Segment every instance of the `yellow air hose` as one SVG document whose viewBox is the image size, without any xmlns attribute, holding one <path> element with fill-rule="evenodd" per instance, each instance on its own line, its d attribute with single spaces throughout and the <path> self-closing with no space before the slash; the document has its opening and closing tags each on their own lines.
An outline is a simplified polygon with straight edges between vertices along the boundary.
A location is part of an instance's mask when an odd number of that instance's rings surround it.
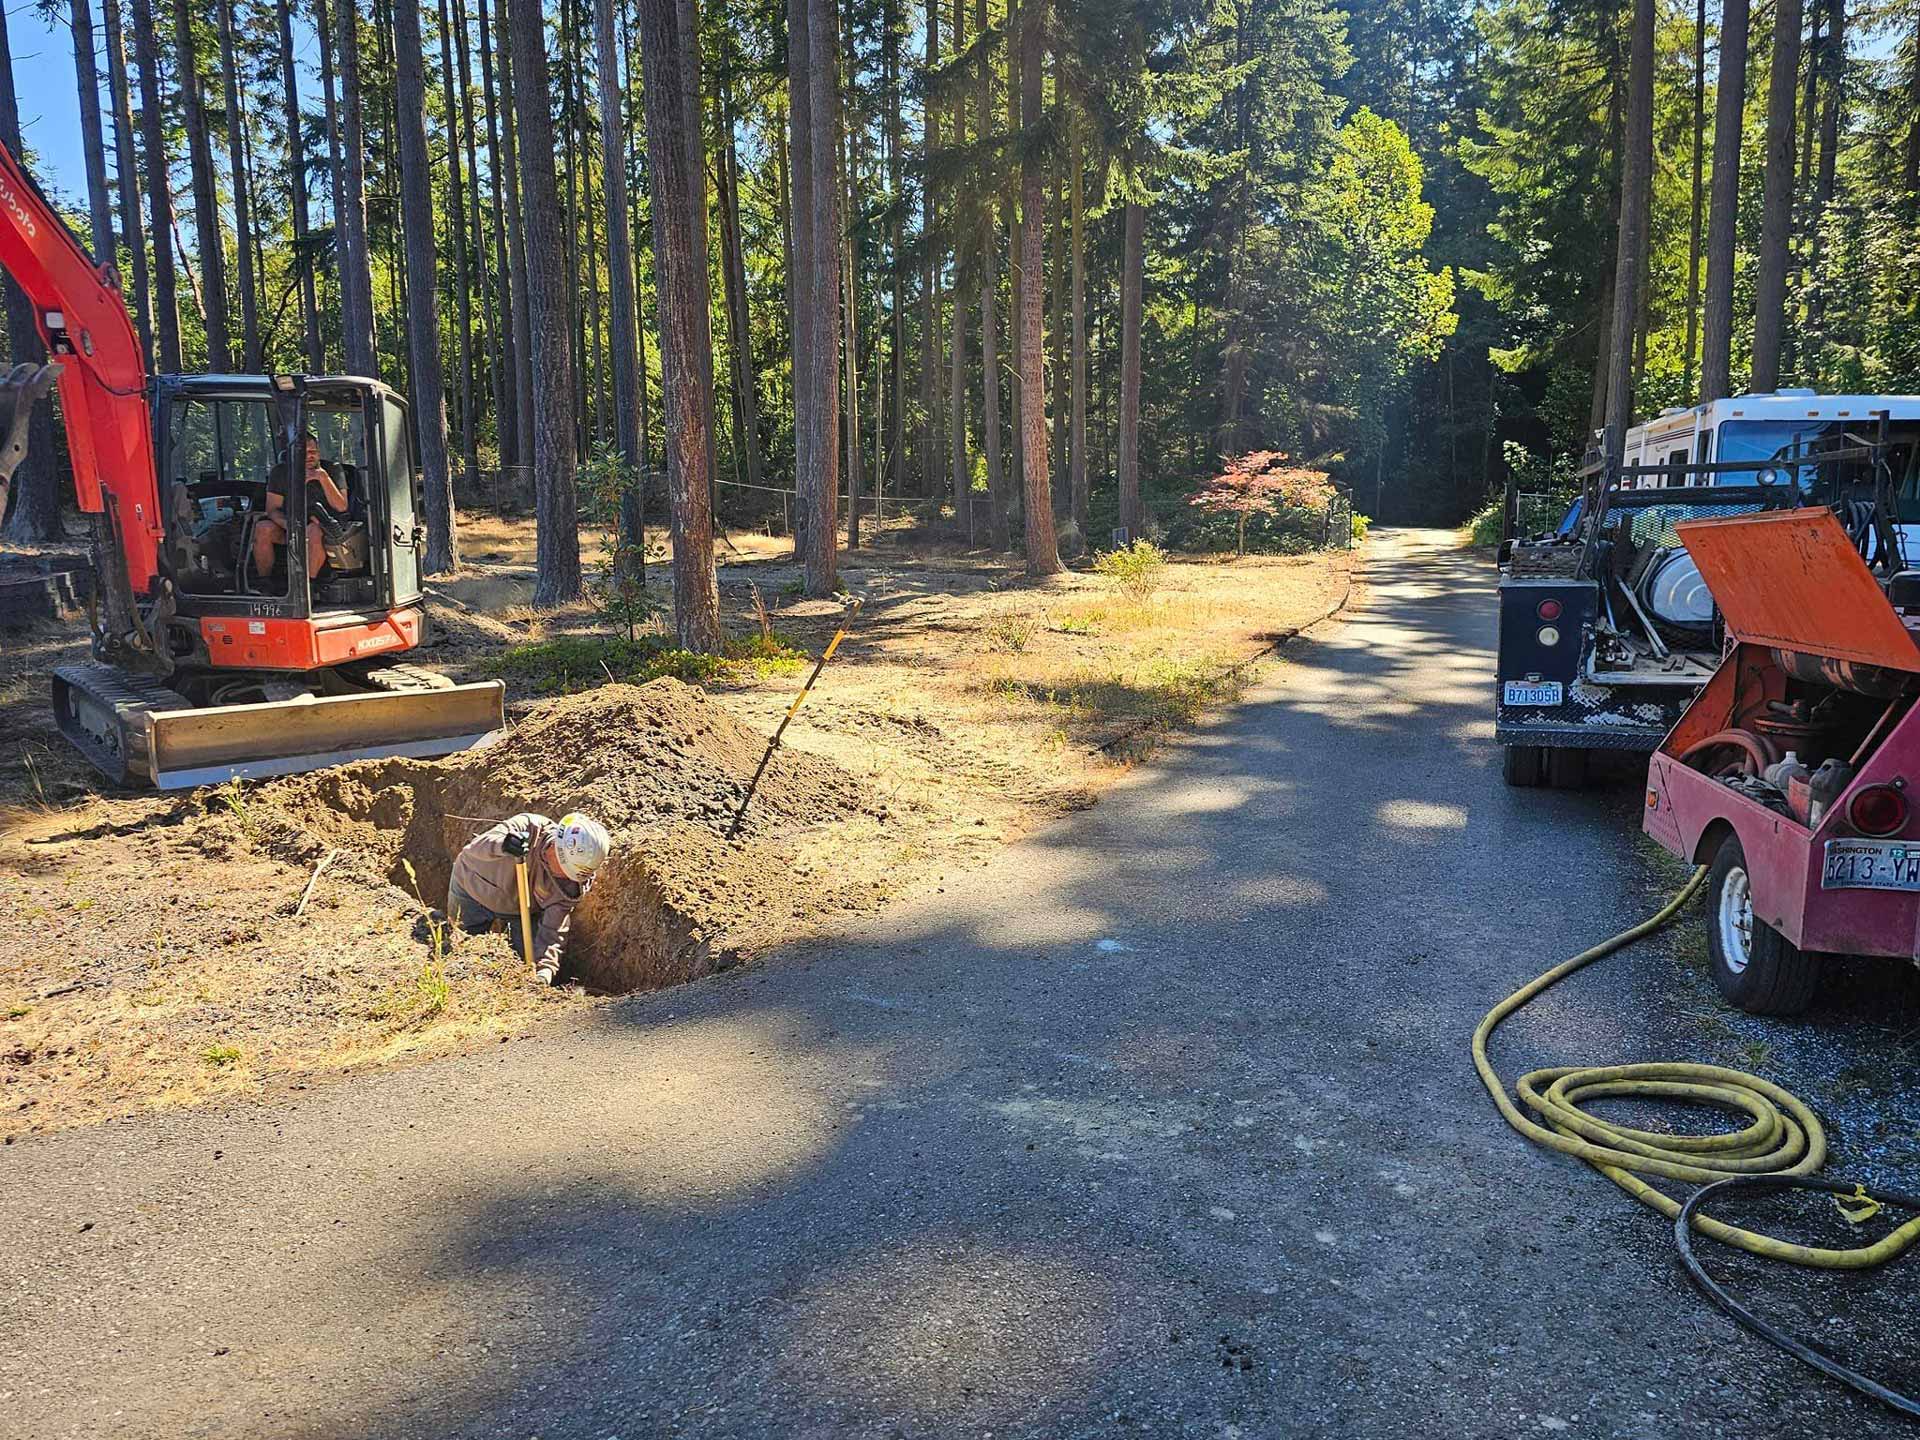
<svg viewBox="0 0 1920 1440">
<path fill-rule="evenodd" d="M 1539 1069 L 1521 1076 L 1516 1092 L 1538 1119 L 1526 1114 L 1509 1094 L 1488 1058 L 1488 1044 L 1496 1028 L 1520 1008 L 1571 974 L 1665 927 L 1703 889 L 1708 871 L 1702 866 L 1655 915 L 1546 971 L 1489 1010 L 1472 1037 L 1474 1065 L 1500 1114 L 1525 1138 L 1584 1161 L 1647 1207 L 1751 1254 L 1811 1268 L 1864 1270 L 1897 1258 L 1920 1239 L 1920 1216 L 1898 1226 L 1875 1242 L 1846 1250 L 1801 1245 L 1727 1223 L 1698 1212 L 1703 1198 L 1718 1198 L 1719 1188 L 1847 1190 L 1845 1186 L 1811 1178 L 1826 1160 L 1826 1135 L 1815 1113 L 1794 1095 L 1754 1074 L 1702 1063 L 1663 1062 Z M 1749 1122 L 1740 1130 L 1709 1136 L 1672 1135 L 1608 1123 L 1582 1108 L 1590 1100 L 1625 1097 L 1710 1105 L 1743 1115 Z M 1802 1346 L 1740 1307 L 1704 1275 L 1678 1227 L 1683 1258 L 1712 1298 L 1746 1325 L 1840 1379 L 1912 1415 L 1917 1405 Z M 1641 1174 L 1715 1187 L 1714 1197 L 1697 1190 L 1683 1205 L 1641 1178 Z M 1866 1219 L 1880 1207 L 1861 1188 L 1848 1193 Z M 1890 1203 L 1914 1204 L 1913 1197 L 1880 1192 Z"/>
</svg>

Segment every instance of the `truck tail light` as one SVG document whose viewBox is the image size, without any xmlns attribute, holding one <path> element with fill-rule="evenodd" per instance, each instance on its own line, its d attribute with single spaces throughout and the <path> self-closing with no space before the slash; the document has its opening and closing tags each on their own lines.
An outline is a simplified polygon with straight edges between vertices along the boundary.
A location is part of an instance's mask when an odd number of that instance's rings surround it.
<svg viewBox="0 0 1920 1440">
<path fill-rule="evenodd" d="M 1891 836 L 1905 827 L 1909 814 L 1909 805 L 1903 791 L 1891 785 L 1873 785 L 1863 789 L 1852 798 L 1848 806 L 1848 819 L 1853 828 L 1866 836 Z"/>
<path fill-rule="evenodd" d="M 1537 607 L 1537 615 L 1540 620 L 1550 622 L 1558 619 L 1562 612 L 1563 607 L 1560 601 L 1555 599 L 1546 599 L 1541 601 Z"/>
</svg>

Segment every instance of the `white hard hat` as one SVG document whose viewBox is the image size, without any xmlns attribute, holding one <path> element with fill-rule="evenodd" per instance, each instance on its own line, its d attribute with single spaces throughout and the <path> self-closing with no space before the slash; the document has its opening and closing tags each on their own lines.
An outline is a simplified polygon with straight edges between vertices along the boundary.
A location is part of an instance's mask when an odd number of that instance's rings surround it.
<svg viewBox="0 0 1920 1440">
<path fill-rule="evenodd" d="M 597 821 L 577 811 L 562 816 L 556 828 L 553 842 L 556 861 L 567 878 L 577 883 L 587 880 L 604 864 L 610 852 L 611 840 L 608 831 Z"/>
</svg>

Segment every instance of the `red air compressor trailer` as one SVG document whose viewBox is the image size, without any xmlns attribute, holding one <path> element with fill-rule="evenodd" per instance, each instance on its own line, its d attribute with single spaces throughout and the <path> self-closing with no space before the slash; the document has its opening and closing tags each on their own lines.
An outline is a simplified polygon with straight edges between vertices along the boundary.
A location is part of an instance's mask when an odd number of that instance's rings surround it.
<svg viewBox="0 0 1920 1440">
<path fill-rule="evenodd" d="M 1911 800 L 1920 774 L 1920 643 L 1920 571 L 1902 570 L 1881 586 L 1830 509 L 1810 508 L 1681 523 L 1676 529 L 1723 615 L 1728 646 L 1720 666 L 1652 756 L 1643 825 L 1647 834 L 1682 860 L 1710 866 L 1706 919 L 1715 982 L 1731 1002 L 1752 1013 L 1793 1014 L 1811 1002 L 1826 957 L 1843 953 L 1912 962 L 1920 955 L 1920 825 Z"/>
</svg>

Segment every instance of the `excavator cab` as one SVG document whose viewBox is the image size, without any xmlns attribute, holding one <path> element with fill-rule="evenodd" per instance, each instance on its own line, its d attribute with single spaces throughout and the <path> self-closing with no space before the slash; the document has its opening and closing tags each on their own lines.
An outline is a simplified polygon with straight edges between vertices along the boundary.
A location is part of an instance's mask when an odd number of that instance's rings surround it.
<svg viewBox="0 0 1920 1440">
<path fill-rule="evenodd" d="M 165 528 L 164 561 L 179 595 L 178 614 L 194 618 L 229 615 L 290 620 L 417 608 L 420 598 L 421 503 L 405 404 L 383 384 L 362 378 L 167 376 L 156 383 L 154 415 Z"/>
</svg>

